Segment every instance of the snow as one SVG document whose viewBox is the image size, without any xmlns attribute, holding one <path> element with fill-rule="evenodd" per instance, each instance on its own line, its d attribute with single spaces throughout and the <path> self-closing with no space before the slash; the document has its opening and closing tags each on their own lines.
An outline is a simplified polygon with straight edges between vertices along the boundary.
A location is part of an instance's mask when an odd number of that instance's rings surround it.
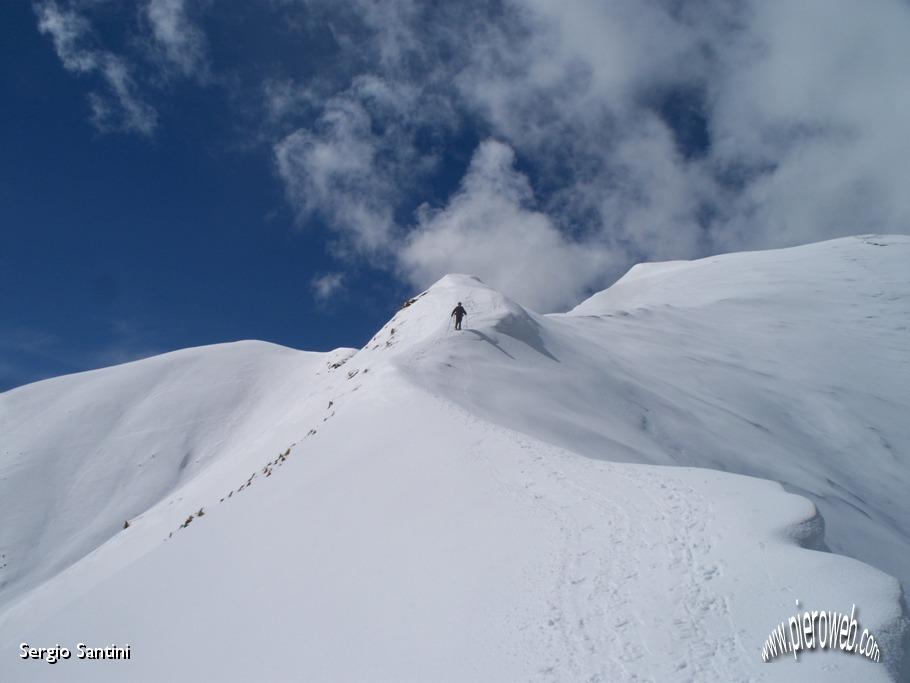
<svg viewBox="0 0 910 683">
<path fill-rule="evenodd" d="M 0 602 L 52 576 L 119 532 L 125 520 L 132 519 L 216 464 L 280 443 L 286 433 L 283 423 L 297 396 L 309 385 L 326 361 L 322 354 L 303 353 L 261 342 L 243 342 L 175 352 L 137 363 L 53 379 L 3 394 L 0 416 L 0 433 L 4 434 L 0 478 L 5 492 L 27 492 L 28 500 L 12 494 L 0 496 L 0 518 L 5 520 L 0 534 L 0 553 L 7 555 L 0 578 Z M 264 420 L 270 425 L 270 434 L 260 430 Z M 273 390 L 275 386 L 285 387 L 287 395 Z"/>
<path fill-rule="evenodd" d="M 910 586 L 908 466 L 910 237 L 849 238 L 791 249 L 642 266 L 566 314 L 537 315 L 468 275 L 448 275 L 396 314 L 363 349 L 314 355 L 253 341 L 201 348 L 29 385 L 0 396 L 0 603 L 0 680 L 842 680 L 899 678 L 905 625 L 899 580 Z M 762 664 L 760 647 L 772 628 L 796 612 L 795 599 L 809 609 L 857 610 L 859 621 L 880 641 L 884 663 L 832 652 L 810 652 Z M 18 644 L 75 646 L 131 643 L 129 662 L 26 662 L 18 658 Z M 458 300 L 469 310 L 463 331 L 454 333 L 447 315 Z"/>
</svg>

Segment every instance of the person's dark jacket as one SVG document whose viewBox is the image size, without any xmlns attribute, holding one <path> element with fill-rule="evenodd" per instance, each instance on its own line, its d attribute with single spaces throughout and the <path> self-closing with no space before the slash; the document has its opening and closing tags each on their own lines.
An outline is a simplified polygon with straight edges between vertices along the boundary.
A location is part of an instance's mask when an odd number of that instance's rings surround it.
<svg viewBox="0 0 910 683">
<path fill-rule="evenodd" d="M 450 317 L 453 316 L 456 318 L 456 321 L 459 321 L 468 314 L 462 305 L 457 305 L 453 310 Z"/>
</svg>

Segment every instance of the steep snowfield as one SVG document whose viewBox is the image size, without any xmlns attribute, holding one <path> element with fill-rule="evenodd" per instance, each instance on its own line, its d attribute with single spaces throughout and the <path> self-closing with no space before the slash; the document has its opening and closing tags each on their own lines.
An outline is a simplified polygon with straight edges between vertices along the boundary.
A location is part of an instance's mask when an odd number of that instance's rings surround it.
<svg viewBox="0 0 910 683">
<path fill-rule="evenodd" d="M 910 314 L 910 237 L 893 236 L 840 239 L 793 249 L 727 255 L 698 261 L 638 265 L 615 285 L 579 305 L 567 315 L 501 314 L 499 309 L 484 318 L 489 292 L 479 296 L 474 306 L 482 311 L 463 340 L 434 349 L 425 362 L 408 363 L 408 369 L 426 379 L 438 393 L 502 424 L 588 455 L 612 460 L 707 467 L 781 481 L 792 490 L 811 496 L 828 522 L 828 547 L 868 562 L 896 576 L 910 589 Z M 455 372 L 436 361 L 442 353 L 449 354 Z M 464 288 L 453 284 L 448 298 Z"/>
<path fill-rule="evenodd" d="M 31 385 L 0 395 L 0 670 L 5 680 L 853 680 L 885 680 L 900 673 L 902 619 L 899 584 L 884 571 L 908 581 L 908 464 L 910 237 L 843 239 L 795 249 L 638 267 L 614 286 L 564 315 L 538 316 L 468 276 L 448 276 L 401 311 L 360 351 L 309 354 L 253 342 L 198 349 Z M 772 628 L 795 612 L 795 600 L 808 609 L 858 610 L 859 621 L 881 641 L 883 664 L 825 650 L 761 663 L 761 645 Z M 130 662 L 23 662 L 18 644 L 74 646 L 131 643 Z M 457 299 L 470 311 L 464 331 L 452 332 L 446 317 Z M 800 547 L 821 547 L 824 524 L 828 547 L 866 561 Z M 771 482 L 718 470 L 762 476 L 805 494 L 819 506 Z"/>
</svg>

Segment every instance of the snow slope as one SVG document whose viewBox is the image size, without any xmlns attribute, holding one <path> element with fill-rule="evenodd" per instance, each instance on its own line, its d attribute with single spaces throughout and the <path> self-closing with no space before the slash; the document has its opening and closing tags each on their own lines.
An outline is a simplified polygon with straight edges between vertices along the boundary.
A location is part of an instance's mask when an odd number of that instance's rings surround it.
<svg viewBox="0 0 910 683">
<path fill-rule="evenodd" d="M 128 520 L 152 506 L 219 462 L 229 462 L 250 452 L 277 447 L 287 435 L 286 419 L 295 404 L 325 371 L 326 354 L 304 353 L 261 342 L 244 342 L 176 352 L 114 368 L 62 377 L 3 394 L 0 416 L 0 480 L 5 492 L 27 492 L 27 501 L 16 495 L 0 495 L 0 554 L 5 555 L 0 572 L 0 603 L 48 578 L 114 536 Z M 328 356 L 342 358 L 354 351 L 341 349 Z"/>
<path fill-rule="evenodd" d="M 399 312 L 362 350 L 312 354 L 251 342 L 191 350 L 20 388 L 0 395 L 0 590 L 0 680 L 837 680 L 900 677 L 903 616 L 895 574 L 906 580 L 908 539 L 906 389 L 909 238 L 844 239 L 790 250 L 724 256 L 698 262 L 640 267 L 568 314 L 539 316 L 468 276 L 448 276 Z M 772 628 L 795 612 L 794 599 L 809 609 L 858 609 L 859 620 L 879 639 L 885 663 L 824 651 L 762 664 L 760 646 Z M 23 662 L 17 644 L 131 643 L 130 662 Z M 447 314 L 459 299 L 470 312 L 463 333 L 447 330 Z M 818 550 L 824 533 L 830 547 L 868 562 Z M 770 478 L 812 498 L 792 495 Z"/>
<path fill-rule="evenodd" d="M 438 392 L 499 423 L 588 455 L 622 461 L 707 467 L 772 479 L 812 498 L 829 524 L 828 547 L 867 561 L 900 578 L 910 590 L 910 360 L 910 237 L 895 236 L 840 239 L 792 249 L 726 255 L 690 262 L 639 265 L 611 288 L 593 296 L 566 315 L 511 314 L 495 323 L 482 317 L 475 324 L 495 329 L 487 340 L 480 329 L 467 331 L 468 343 L 452 348 L 452 363 L 471 372 L 451 372 L 434 361 L 411 364 L 411 370 L 428 379 Z M 500 354 L 474 351 L 495 341 Z M 479 298 L 474 307 L 487 310 L 486 298 Z"/>
</svg>

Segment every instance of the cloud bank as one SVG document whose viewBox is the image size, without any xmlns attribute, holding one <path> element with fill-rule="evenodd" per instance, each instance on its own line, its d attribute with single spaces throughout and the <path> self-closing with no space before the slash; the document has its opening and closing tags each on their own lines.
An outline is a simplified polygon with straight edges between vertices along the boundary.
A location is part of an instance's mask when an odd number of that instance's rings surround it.
<svg viewBox="0 0 910 683">
<path fill-rule="evenodd" d="M 902 83 L 910 52 L 910 8 L 899 0 L 877 0 L 859 5 L 848 2 L 670 2 L 621 0 L 566 3 L 544 0 L 497 4 L 467 3 L 437 16 L 415 2 L 362 3 L 362 24 L 350 28 L 370 57 L 363 73 L 393 91 L 409 88 L 399 111 L 388 112 L 347 89 L 343 96 L 356 107 L 358 123 L 321 132 L 321 165 L 314 161 L 293 170 L 281 162 L 288 145 L 302 137 L 310 146 L 321 125 L 296 130 L 276 146 L 280 176 L 294 205 L 323 211 L 335 228 L 350 235 L 352 245 L 373 254 L 379 245 L 387 245 L 391 267 L 419 287 L 449 271 L 474 272 L 533 306 L 549 311 L 570 304 L 586 290 L 604 286 L 617 268 L 639 259 L 691 258 L 721 251 L 789 245 L 851 233 L 907 231 L 910 226 L 908 196 L 910 140 L 904 124 L 910 114 L 910 91 Z M 444 102 L 435 109 L 456 113 L 441 117 L 434 127 L 443 138 L 456 136 L 464 120 L 485 133 L 461 182 L 443 206 L 422 206 L 414 215 L 394 221 L 402 181 L 422 171 L 411 162 L 428 98 Z M 375 162 L 390 144 L 400 152 L 380 168 Z M 331 100 L 321 118 L 338 116 Z M 330 182 L 323 169 L 334 158 Z"/>
<path fill-rule="evenodd" d="M 554 310 L 571 305 L 587 292 L 602 287 L 634 261 L 698 257 L 723 251 L 792 245 L 846 234 L 910 231 L 910 133 L 910 95 L 905 74 L 910 58 L 910 5 L 903 0 L 804 0 L 798 3 L 773 0 L 617 0 L 460 2 L 284 0 L 272 4 L 283 26 L 300 27 L 301 42 L 319 39 L 328 47 L 295 72 L 296 54 L 260 66 L 248 87 L 261 112 L 255 138 L 272 146 L 275 174 L 301 226 L 326 230 L 329 251 L 343 268 L 382 267 L 418 288 L 451 271 L 472 272 L 538 310 Z M 39 5 L 39 28 L 50 36 L 67 70 L 98 75 L 107 85 L 95 106 L 98 120 L 121 119 L 123 127 L 147 134 L 155 127 L 154 111 L 140 97 L 127 64 L 109 53 L 85 46 L 89 28 L 79 15 L 50 2 Z M 205 23 L 191 24 L 182 0 L 153 0 L 144 6 L 154 48 L 182 76 L 203 73 L 209 68 Z"/>
</svg>

